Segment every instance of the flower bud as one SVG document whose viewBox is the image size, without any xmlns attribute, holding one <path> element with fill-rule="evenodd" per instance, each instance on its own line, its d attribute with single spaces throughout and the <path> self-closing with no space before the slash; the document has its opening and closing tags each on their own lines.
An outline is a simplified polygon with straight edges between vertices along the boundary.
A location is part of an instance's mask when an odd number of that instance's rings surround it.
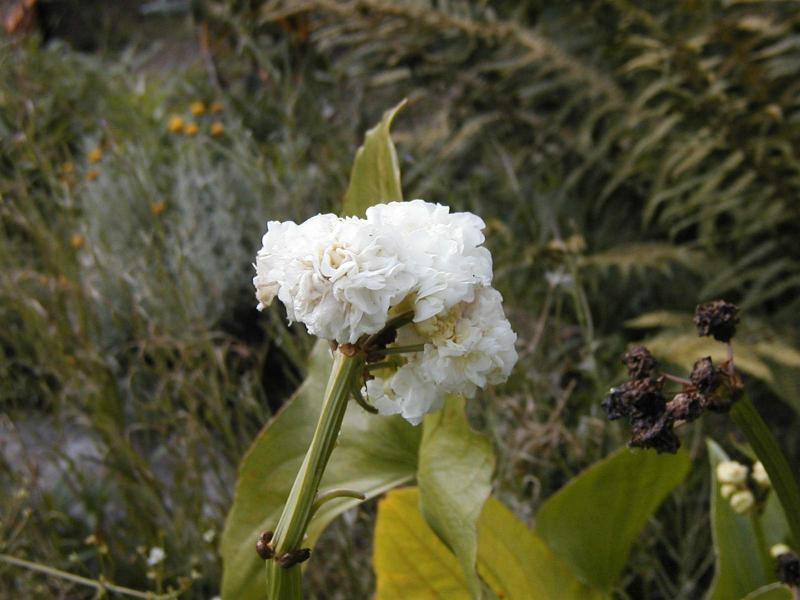
<svg viewBox="0 0 800 600">
<path fill-rule="evenodd" d="M 766 470 L 761 462 L 757 461 L 752 468 L 752 477 L 755 482 L 760 486 L 764 488 L 769 488 L 771 484 L 769 476 Z"/>
<path fill-rule="evenodd" d="M 790 553 L 791 549 L 785 544 L 780 543 L 773 545 L 770 549 L 770 554 L 774 559 L 781 555 Z"/>
<path fill-rule="evenodd" d="M 748 490 L 743 490 L 733 494 L 730 499 L 731 508 L 738 514 L 743 514 L 748 512 L 755 505 L 755 499 L 752 493 Z"/>
<path fill-rule="evenodd" d="M 738 489 L 737 485 L 731 484 L 723 484 L 720 488 L 720 493 L 722 497 L 727 499 L 731 497 Z"/>
<path fill-rule="evenodd" d="M 748 470 L 746 466 L 735 461 L 724 461 L 717 464 L 716 472 L 718 481 L 723 484 L 727 483 L 737 485 L 741 485 L 746 482 Z"/>
<path fill-rule="evenodd" d="M 782 554 L 777 557 L 777 566 L 776 573 L 779 581 L 795 588 L 800 587 L 800 557 L 792 552 Z"/>
</svg>

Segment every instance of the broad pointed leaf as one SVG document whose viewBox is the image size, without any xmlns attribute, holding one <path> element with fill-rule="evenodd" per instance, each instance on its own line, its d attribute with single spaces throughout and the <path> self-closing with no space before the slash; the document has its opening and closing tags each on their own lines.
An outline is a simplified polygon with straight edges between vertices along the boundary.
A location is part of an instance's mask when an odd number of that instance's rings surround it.
<svg viewBox="0 0 800 600">
<path fill-rule="evenodd" d="M 399 166 L 396 151 L 390 135 L 390 127 L 395 116 L 407 101 L 403 100 L 393 108 L 385 112 L 381 121 L 374 127 L 366 132 L 364 142 L 357 152 L 352 169 L 349 186 L 346 192 L 343 205 L 343 216 L 362 216 L 368 207 L 383 202 L 403 200 Z"/>
<path fill-rule="evenodd" d="M 435 599 L 468 600 L 471 596 L 462 570 L 457 559 L 429 528 L 419 511 L 419 492 L 415 487 L 391 491 L 380 503 L 376 525 L 373 562 L 377 580 L 375 600 L 431 600 Z M 478 569 L 497 597 L 506 600 L 599 600 L 607 596 L 580 583 L 564 562 L 557 558 L 541 539 L 497 500 L 490 497 L 485 504 L 479 519 Z"/>
<path fill-rule="evenodd" d="M 233 506 L 227 518 L 221 545 L 224 566 L 222 588 L 222 597 L 241 600 L 265 598 L 264 563 L 255 553 L 255 542 L 260 531 L 274 528 L 311 439 L 332 363 L 327 342 L 321 341 L 314 346 L 306 380 L 291 399 L 259 434 L 240 464 Z M 320 488 L 321 493 L 333 488 L 351 489 L 364 493 L 369 499 L 413 479 L 416 468 L 416 458 L 421 432 L 400 418 L 369 415 L 354 403 L 347 410 L 338 445 L 332 455 Z M 308 528 L 310 546 L 330 521 L 347 509 L 358 504 L 358 499 L 340 498 L 324 504 Z"/>
<path fill-rule="evenodd" d="M 631 547 L 647 521 L 669 492 L 684 479 L 690 468 L 689 456 L 682 451 L 675 455 L 660 455 L 650 451 L 635 451 L 623 448 L 579 474 L 543 504 L 536 517 L 536 530 L 553 550 L 572 567 L 581 580 L 602 590 L 609 591 L 614 587 L 627 561 Z"/>
<path fill-rule="evenodd" d="M 473 598 L 481 598 L 483 594 L 481 582 L 475 570 L 477 550 L 477 521 L 485 502 L 491 491 L 491 481 L 495 460 L 491 444 L 486 437 L 472 430 L 466 418 L 463 397 L 452 395 L 447 397 L 443 409 L 425 417 L 419 454 L 418 479 L 421 511 L 430 527 L 458 558 Z"/>
<path fill-rule="evenodd" d="M 707 443 L 713 484 L 711 491 L 711 514 L 712 534 L 716 559 L 714 578 L 706 600 L 727 600 L 733 598 L 742 598 L 770 582 L 763 566 L 761 553 L 766 550 L 759 547 L 753 522 L 750 516 L 738 514 L 731 509 L 730 502 L 721 496 L 719 483 L 716 476 L 716 465 L 729 458 L 721 447 L 709 439 Z"/>
</svg>

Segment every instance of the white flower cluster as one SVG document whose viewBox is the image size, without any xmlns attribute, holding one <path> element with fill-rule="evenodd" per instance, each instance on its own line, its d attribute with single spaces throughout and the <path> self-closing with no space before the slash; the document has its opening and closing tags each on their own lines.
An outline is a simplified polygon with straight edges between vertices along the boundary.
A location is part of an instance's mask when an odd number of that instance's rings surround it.
<svg viewBox="0 0 800 600">
<path fill-rule="evenodd" d="M 746 465 L 730 460 L 718 463 L 716 470 L 717 478 L 720 485 L 720 493 L 723 498 L 728 499 L 734 511 L 741 514 L 749 512 L 754 506 L 756 502 L 755 496 L 748 486 L 748 474 L 757 485 L 763 490 L 767 490 L 772 486 L 769 477 L 762 463 L 758 460 L 752 467 L 752 472 Z"/>
<path fill-rule="evenodd" d="M 357 343 L 363 336 L 378 333 L 392 316 L 413 310 L 413 323 L 399 330 L 394 346 L 425 348 L 420 351 L 401 355 L 391 366 L 377 371 L 364 390 L 381 414 L 400 414 L 416 425 L 428 411 L 438 408 L 447 392 L 472 396 L 479 387 L 505 381 L 518 357 L 514 348 L 516 337 L 504 315 L 501 294 L 491 287 L 492 263 L 490 252 L 482 246 L 484 222 L 472 213 L 451 213 L 448 207 L 419 200 L 371 206 L 364 219 L 320 214 L 301 224 L 270 222 L 257 258 L 255 284 L 260 310 L 277 297 L 286 307 L 288 319 L 304 323 L 311 334 L 340 343 Z"/>
</svg>

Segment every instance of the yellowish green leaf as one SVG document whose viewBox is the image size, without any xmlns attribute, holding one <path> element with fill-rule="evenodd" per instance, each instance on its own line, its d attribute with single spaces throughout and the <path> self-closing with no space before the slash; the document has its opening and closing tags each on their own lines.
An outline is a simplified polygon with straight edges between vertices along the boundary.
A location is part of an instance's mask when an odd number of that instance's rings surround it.
<svg viewBox="0 0 800 600">
<path fill-rule="evenodd" d="M 417 477 L 420 493 L 420 506 L 425 519 L 433 530 L 458 558 L 473 598 L 481 598 L 483 594 L 482 586 L 475 569 L 477 550 L 477 521 L 485 502 L 491 491 L 491 479 L 495 463 L 495 459 L 491 444 L 486 437 L 472 430 L 466 418 L 463 397 L 452 395 L 447 397 L 443 409 L 425 416 L 422 441 L 420 447 Z"/>
<path fill-rule="evenodd" d="M 419 511 L 419 492 L 415 487 L 391 491 L 380 503 L 376 525 L 373 561 L 377 582 L 375 600 L 469 600 L 471 596 L 459 562 L 428 526 Z M 557 558 L 542 540 L 497 500 L 490 497 L 485 503 L 479 519 L 478 570 L 496 596 L 505 600 L 603 600 L 607 596 L 580 583 L 564 562 Z"/>
<path fill-rule="evenodd" d="M 397 113 L 405 104 L 407 100 L 403 100 L 393 108 L 385 112 L 381 121 L 374 127 L 366 132 L 364 142 L 357 152 L 352 168 L 349 185 L 345 195 L 342 212 L 342 216 L 362 216 L 368 207 L 383 202 L 403 200 L 398 159 L 390 133 L 391 124 Z"/>
</svg>

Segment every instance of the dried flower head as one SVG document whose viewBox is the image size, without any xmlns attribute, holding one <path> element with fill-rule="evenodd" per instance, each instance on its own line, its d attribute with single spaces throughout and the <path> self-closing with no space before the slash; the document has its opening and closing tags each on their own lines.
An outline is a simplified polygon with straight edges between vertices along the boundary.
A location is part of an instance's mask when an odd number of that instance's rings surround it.
<svg viewBox="0 0 800 600">
<path fill-rule="evenodd" d="M 711 357 L 705 357 L 697 360 L 694 364 L 690 379 L 692 383 L 702 395 L 713 393 L 720 384 L 720 378 L 718 369 L 714 366 Z"/>
<path fill-rule="evenodd" d="M 617 387 L 612 389 L 602 404 L 607 413 L 609 419 L 616 419 L 626 415 L 633 421 L 645 417 L 650 418 L 659 417 L 664 413 L 666 406 L 666 399 L 663 394 L 663 379 L 654 379 L 650 377 L 644 379 L 628 381 Z"/>
<path fill-rule="evenodd" d="M 622 360 L 626 366 L 628 371 L 629 377 L 633 379 L 641 379 L 652 376 L 653 371 L 657 368 L 658 363 L 648 349 L 642 346 L 638 346 L 631 349 L 624 354 Z"/>
<path fill-rule="evenodd" d="M 697 327 L 698 335 L 703 336 L 711 336 L 718 341 L 727 342 L 735 335 L 737 325 L 739 321 L 738 312 L 739 309 L 734 304 L 726 302 L 722 300 L 716 300 L 698 306 L 695 311 L 694 322 Z"/>
<path fill-rule="evenodd" d="M 685 391 L 674 396 L 671 400 L 667 402 L 666 411 L 674 421 L 682 421 L 687 422 L 694 421 L 702 415 L 704 406 L 704 399 L 702 395 L 694 391 Z"/>
<path fill-rule="evenodd" d="M 629 443 L 630 447 L 637 447 L 654 449 L 659 453 L 675 453 L 680 446 L 680 442 L 677 436 L 674 432 L 674 422 L 666 412 L 656 419 L 646 418 L 632 419 L 631 423 L 632 427 L 632 437 Z"/>
<path fill-rule="evenodd" d="M 777 564 L 776 573 L 779 580 L 784 583 L 795 588 L 800 587 L 800 557 L 793 552 L 780 554 L 777 558 Z"/>
</svg>

